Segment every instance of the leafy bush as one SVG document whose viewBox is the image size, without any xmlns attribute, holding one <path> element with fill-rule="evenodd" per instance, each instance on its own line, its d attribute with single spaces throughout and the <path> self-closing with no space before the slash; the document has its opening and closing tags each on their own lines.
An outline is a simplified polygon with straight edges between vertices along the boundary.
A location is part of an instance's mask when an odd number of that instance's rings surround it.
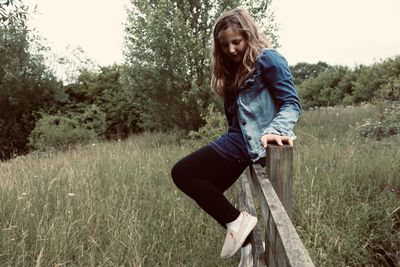
<svg viewBox="0 0 400 267">
<path fill-rule="evenodd" d="M 198 131 L 190 131 L 187 138 L 183 142 L 186 144 L 197 147 L 204 145 L 217 138 L 226 131 L 227 127 L 226 119 L 224 114 L 217 110 L 212 103 L 207 109 L 206 114 L 203 114 L 202 117 L 205 122 L 204 126 L 200 127 Z"/>
<path fill-rule="evenodd" d="M 326 106 L 333 106 L 341 104 L 346 97 L 346 103 L 350 103 L 353 102 L 349 98 L 352 89 L 351 86 L 352 82 L 355 78 L 351 71 L 348 67 L 340 66 L 334 66 L 318 74 L 318 76 L 309 78 L 305 80 L 299 86 L 299 93 L 302 103 L 303 108 Z"/>
<path fill-rule="evenodd" d="M 293 75 L 298 86 L 300 98 L 302 99 L 302 105 L 305 110 L 312 107 L 343 105 L 357 104 L 368 101 L 372 101 L 376 98 L 391 101 L 400 101 L 400 56 L 396 56 L 379 63 L 376 63 L 370 66 L 360 65 L 353 68 L 338 65 L 324 67 L 324 65 L 319 66 L 305 63 L 292 67 Z"/>
<path fill-rule="evenodd" d="M 102 133 L 103 134 L 106 129 L 106 122 L 105 124 L 106 118 L 105 113 L 101 111 L 99 107 L 96 105 L 92 104 L 85 109 L 82 115 L 78 116 L 78 118 L 80 125 L 83 125 L 86 129 L 94 131 L 99 137 Z"/>
<path fill-rule="evenodd" d="M 379 140 L 389 136 L 399 134 L 400 132 L 400 103 L 393 103 L 388 106 L 384 106 L 384 104 L 381 104 L 380 113 L 380 117 L 377 119 L 367 119 L 363 125 L 359 126 L 358 130 L 361 136 L 366 137 L 370 137 Z"/>
<path fill-rule="evenodd" d="M 31 133 L 29 139 L 29 144 L 31 148 L 38 150 L 58 149 L 63 150 L 78 144 L 85 144 L 98 138 L 103 132 L 105 128 L 105 115 L 97 106 L 93 105 L 87 108 L 83 114 L 64 114 L 52 115 L 44 114 L 37 122 L 34 129 Z"/>
<path fill-rule="evenodd" d="M 69 103 L 64 106 L 63 113 L 73 112 L 77 112 L 81 109 L 94 104 L 102 110 L 106 115 L 106 126 L 102 135 L 108 139 L 116 139 L 125 138 L 131 134 L 141 131 L 139 124 L 139 112 L 137 108 L 137 101 L 132 94 L 131 89 L 122 86 L 121 79 L 121 73 L 124 68 L 123 66 L 114 65 L 101 68 L 97 71 L 86 70 L 82 70 L 76 82 L 66 85 L 65 90 L 69 98 Z"/>
</svg>

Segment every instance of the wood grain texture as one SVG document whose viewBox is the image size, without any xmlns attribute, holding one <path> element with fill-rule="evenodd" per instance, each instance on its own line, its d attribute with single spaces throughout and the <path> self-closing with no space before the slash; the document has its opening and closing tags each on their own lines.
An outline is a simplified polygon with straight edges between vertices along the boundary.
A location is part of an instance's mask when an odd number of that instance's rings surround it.
<svg viewBox="0 0 400 267">
<path fill-rule="evenodd" d="M 271 144 L 267 147 L 266 168 L 262 168 L 258 165 L 251 166 L 241 175 L 239 185 L 239 206 L 240 210 L 246 210 L 251 214 L 257 216 L 256 206 L 253 197 L 253 192 L 258 198 L 258 206 L 262 221 L 259 217 L 259 222 L 254 231 L 252 241 L 254 252 L 254 266 L 283 267 L 289 266 L 292 267 L 313 267 L 314 265 L 309 255 L 295 229 L 291 221 L 292 205 L 293 154 L 293 148 L 287 145 L 279 146 Z M 262 243 L 264 239 L 265 245 L 265 251 Z"/>
<path fill-rule="evenodd" d="M 266 243 L 271 251 L 268 253 L 267 262 L 267 266 L 297 266 L 312 267 L 314 265 L 309 255 L 295 229 L 293 225 L 270 180 L 261 176 L 260 171 L 250 167 L 252 175 L 251 177 L 255 187 L 261 206 L 267 209 L 261 212 L 264 220 L 266 229 Z"/>
</svg>

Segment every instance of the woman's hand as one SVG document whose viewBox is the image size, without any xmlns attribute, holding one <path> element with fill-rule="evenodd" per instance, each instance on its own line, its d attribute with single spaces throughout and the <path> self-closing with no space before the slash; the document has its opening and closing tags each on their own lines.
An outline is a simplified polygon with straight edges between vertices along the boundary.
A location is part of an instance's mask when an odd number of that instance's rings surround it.
<svg viewBox="0 0 400 267">
<path fill-rule="evenodd" d="M 266 134 L 261 137 L 261 142 L 264 148 L 267 148 L 268 143 L 272 143 L 271 142 L 278 144 L 280 146 L 282 146 L 284 142 L 290 144 L 288 145 L 293 146 L 293 142 L 292 138 L 287 136 L 283 136 L 272 134 Z"/>
</svg>

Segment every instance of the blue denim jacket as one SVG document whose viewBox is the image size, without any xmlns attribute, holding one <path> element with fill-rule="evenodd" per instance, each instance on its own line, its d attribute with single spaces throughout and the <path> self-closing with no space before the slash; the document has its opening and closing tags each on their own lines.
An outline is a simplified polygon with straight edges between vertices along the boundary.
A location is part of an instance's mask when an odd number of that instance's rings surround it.
<svg viewBox="0 0 400 267">
<path fill-rule="evenodd" d="M 266 156 L 266 152 L 262 145 L 260 140 L 261 136 L 269 133 L 296 138 L 292 130 L 299 117 L 301 110 L 300 103 L 286 59 L 274 49 L 262 49 L 255 63 L 255 71 L 244 81 L 239 89 L 237 101 L 237 113 L 241 130 L 244 138 L 251 162 L 256 162 L 260 159 Z"/>
</svg>

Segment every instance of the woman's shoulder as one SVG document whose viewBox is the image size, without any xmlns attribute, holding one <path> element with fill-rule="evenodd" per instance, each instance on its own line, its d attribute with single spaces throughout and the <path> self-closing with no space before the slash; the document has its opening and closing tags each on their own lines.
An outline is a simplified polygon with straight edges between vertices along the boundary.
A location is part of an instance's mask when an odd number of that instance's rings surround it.
<svg viewBox="0 0 400 267">
<path fill-rule="evenodd" d="M 287 61 L 284 56 L 279 53 L 275 48 L 262 48 L 260 51 L 256 61 L 258 64 L 265 65 L 274 65 L 287 64 Z"/>
<path fill-rule="evenodd" d="M 276 49 L 274 48 L 262 48 L 259 53 L 258 58 L 272 58 L 270 59 L 277 58 L 282 58 L 284 59 L 283 55 Z"/>
</svg>

